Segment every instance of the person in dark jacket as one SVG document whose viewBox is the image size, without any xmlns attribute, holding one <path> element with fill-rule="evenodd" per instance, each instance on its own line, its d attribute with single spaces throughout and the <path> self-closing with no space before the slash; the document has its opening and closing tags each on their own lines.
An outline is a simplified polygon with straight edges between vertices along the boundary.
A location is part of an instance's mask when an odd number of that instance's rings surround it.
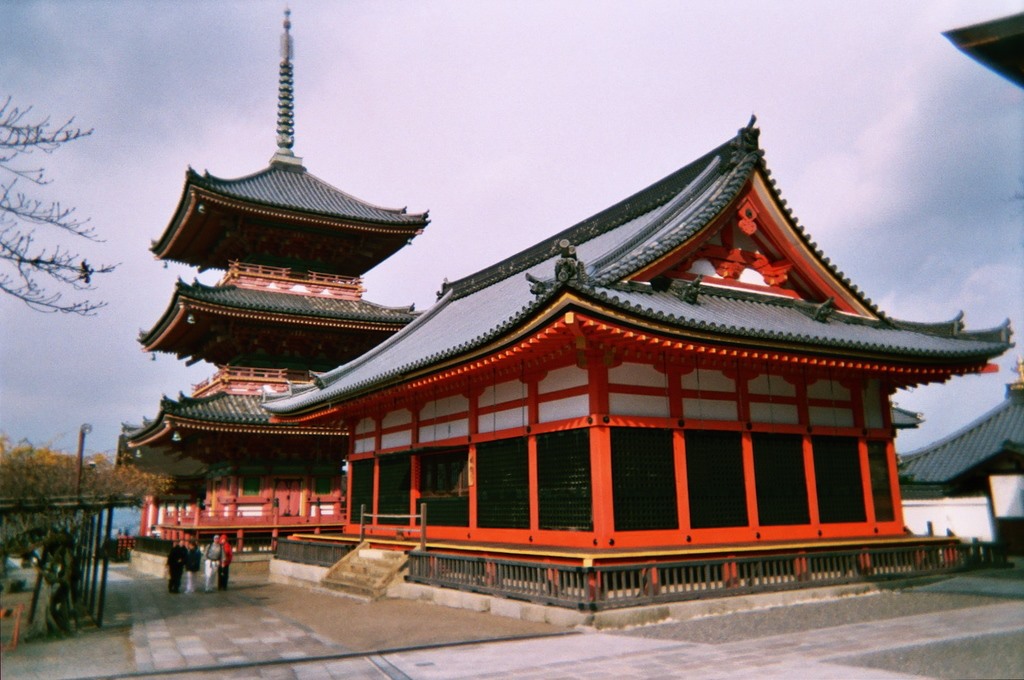
<svg viewBox="0 0 1024 680">
<path fill-rule="evenodd" d="M 169 553 L 167 559 L 167 565 L 169 576 L 169 582 L 168 587 L 170 593 L 180 593 L 181 580 L 188 554 L 188 550 L 184 540 L 179 540 L 174 544 Z"/>
<path fill-rule="evenodd" d="M 188 541 L 188 551 L 185 566 L 185 593 L 194 593 L 198 578 L 198 574 L 202 566 L 203 558 L 202 552 L 195 541 Z"/>
</svg>

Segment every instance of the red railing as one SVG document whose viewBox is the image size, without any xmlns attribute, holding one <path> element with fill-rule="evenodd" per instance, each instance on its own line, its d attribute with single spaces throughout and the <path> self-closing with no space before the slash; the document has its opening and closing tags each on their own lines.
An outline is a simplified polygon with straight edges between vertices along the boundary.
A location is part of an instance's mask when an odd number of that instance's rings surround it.
<svg viewBox="0 0 1024 680">
<path fill-rule="evenodd" d="M 308 371 L 291 369 L 261 368 L 221 366 L 215 374 L 193 386 L 192 397 L 200 397 L 206 394 L 224 391 L 229 391 L 237 393 L 259 394 L 264 385 L 281 385 L 282 391 L 286 382 L 299 383 L 307 383 L 311 381 L 311 377 Z"/>
<path fill-rule="evenodd" d="M 235 261 L 230 263 L 229 268 L 219 285 L 235 285 L 242 287 L 259 289 L 272 288 L 283 293 L 318 294 L 325 294 L 344 299 L 360 300 L 364 290 L 361 277 L 348 277 L 325 273 L 303 271 L 295 272 L 291 268 L 249 264 Z M 314 290 L 293 290 L 293 286 L 299 286 Z"/>
</svg>

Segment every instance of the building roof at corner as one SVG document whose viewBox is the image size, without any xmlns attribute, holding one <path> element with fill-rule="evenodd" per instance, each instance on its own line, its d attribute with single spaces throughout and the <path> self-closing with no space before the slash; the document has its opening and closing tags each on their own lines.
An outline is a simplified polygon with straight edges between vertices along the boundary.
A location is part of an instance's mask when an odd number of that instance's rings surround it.
<svg viewBox="0 0 1024 680">
<path fill-rule="evenodd" d="M 1024 453 L 1024 399 L 1015 399 L 1008 396 L 1003 402 L 968 425 L 933 444 L 901 456 L 901 474 L 908 476 L 911 484 L 943 484 L 952 482 L 965 473 L 1006 450 Z"/>
<path fill-rule="evenodd" d="M 976 60 L 1019 86 L 1024 88 L 1024 12 L 1014 15 L 948 31 L 943 34 L 958 48 Z"/>
</svg>

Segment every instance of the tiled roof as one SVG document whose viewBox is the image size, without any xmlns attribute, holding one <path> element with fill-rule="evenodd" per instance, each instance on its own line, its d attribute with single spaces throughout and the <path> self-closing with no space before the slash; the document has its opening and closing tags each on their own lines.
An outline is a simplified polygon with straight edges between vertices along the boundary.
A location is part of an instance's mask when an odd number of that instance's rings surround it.
<svg viewBox="0 0 1024 680">
<path fill-rule="evenodd" d="M 1008 398 L 999 405 L 973 422 L 949 436 L 921 449 L 902 455 L 901 475 L 909 476 L 911 484 L 943 484 L 952 482 L 961 475 L 1005 450 L 1024 451 L 1024 400 Z"/>
<path fill-rule="evenodd" d="M 919 427 L 924 419 L 920 413 L 915 412 L 904 409 L 897 406 L 891 406 L 891 420 L 894 427 L 898 429 L 911 429 Z"/>
<path fill-rule="evenodd" d="M 159 414 L 153 420 L 145 419 L 142 426 L 122 425 L 122 432 L 128 441 L 142 441 L 160 432 L 167 424 L 167 418 L 190 421 L 194 423 L 206 423 L 214 429 L 218 426 L 255 427 L 261 432 L 283 435 L 294 434 L 306 435 L 310 434 L 339 435 L 338 429 L 322 426 L 311 426 L 271 423 L 269 414 L 262 407 L 264 397 L 260 395 L 219 393 L 197 398 L 179 394 L 178 399 L 161 398 Z"/>
<path fill-rule="evenodd" d="M 164 396 L 160 403 L 160 412 L 155 419 L 146 419 L 141 426 L 123 425 L 123 432 L 129 441 L 138 441 L 158 432 L 164 425 L 165 418 L 169 416 L 210 423 L 246 425 L 269 425 L 269 417 L 261 407 L 262 396 L 258 395 L 242 395 L 219 393 L 208 397 L 194 398 L 180 394 L 177 401 Z"/>
<path fill-rule="evenodd" d="M 392 209 L 374 205 L 345 193 L 302 169 L 295 169 L 273 165 L 256 173 L 236 179 L 222 179 L 206 173 L 201 175 L 189 168 L 188 182 L 222 195 L 270 206 L 331 217 L 346 218 L 381 224 L 412 225 L 425 225 L 428 220 L 427 213 L 408 214 L 405 209 Z"/>
<path fill-rule="evenodd" d="M 227 286 L 209 286 L 196 282 L 188 284 L 179 279 L 173 296 L 163 316 L 150 330 L 140 332 L 139 340 L 145 347 L 169 326 L 182 299 L 212 304 L 232 309 L 263 312 L 269 314 L 281 314 L 299 318 L 311 318 L 397 325 L 407 324 L 418 315 L 411 307 L 387 307 L 363 300 L 347 300 L 323 296 L 293 294 Z"/>
<path fill-rule="evenodd" d="M 195 398 L 182 395 L 176 401 L 165 397 L 161 401 L 161 411 L 166 414 L 188 419 L 221 423 L 231 423 L 261 425 L 269 422 L 267 414 L 261 407 L 262 397 L 258 395 L 240 395 L 221 393 L 207 397 Z"/>
<path fill-rule="evenodd" d="M 267 402 L 266 409 L 279 414 L 299 412 L 401 379 L 406 374 L 458 356 L 505 335 L 533 312 L 550 306 L 566 291 L 601 308 L 677 329 L 680 334 L 698 333 L 731 343 L 772 344 L 838 354 L 854 353 L 892 360 L 982 361 L 1000 354 L 1010 345 L 1007 325 L 981 333 L 963 332 L 961 322 L 935 325 L 902 323 L 877 314 L 874 318 L 834 313 L 815 318 L 820 307 L 790 298 L 703 285 L 695 302 L 688 302 L 677 285 L 662 291 L 649 284 L 620 283 L 712 222 L 759 168 L 766 173 L 754 129 L 747 127 L 739 135 L 679 171 L 589 219 L 472 276 L 445 285 L 438 304 L 382 344 L 352 362 L 321 376 L 321 388 L 309 388 L 283 399 Z M 575 247 L 575 260 L 586 268 L 582 279 L 556 280 L 555 271 L 562 256 L 556 243 L 564 238 Z M 872 313 L 877 310 L 828 262 L 798 226 L 797 233 L 824 264 Z"/>
</svg>

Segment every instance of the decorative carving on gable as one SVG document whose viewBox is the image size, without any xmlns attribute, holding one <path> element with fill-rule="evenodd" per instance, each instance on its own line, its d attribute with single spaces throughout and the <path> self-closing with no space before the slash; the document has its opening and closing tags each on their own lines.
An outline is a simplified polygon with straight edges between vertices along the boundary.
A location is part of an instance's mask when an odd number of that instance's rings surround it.
<svg viewBox="0 0 1024 680">
<path fill-rule="evenodd" d="M 757 216 L 757 212 L 753 204 L 748 198 L 743 204 L 737 212 L 737 225 L 748 236 L 754 234 L 757 230 L 758 226 L 756 220 Z"/>
<path fill-rule="evenodd" d="M 767 286 L 780 286 L 787 281 L 792 264 L 785 259 L 770 261 L 763 254 L 714 244 L 706 244 L 695 253 L 694 259 L 707 259 L 712 265 L 718 275 L 724 279 L 739 279 L 745 269 L 752 269 L 762 276 Z"/>
</svg>

